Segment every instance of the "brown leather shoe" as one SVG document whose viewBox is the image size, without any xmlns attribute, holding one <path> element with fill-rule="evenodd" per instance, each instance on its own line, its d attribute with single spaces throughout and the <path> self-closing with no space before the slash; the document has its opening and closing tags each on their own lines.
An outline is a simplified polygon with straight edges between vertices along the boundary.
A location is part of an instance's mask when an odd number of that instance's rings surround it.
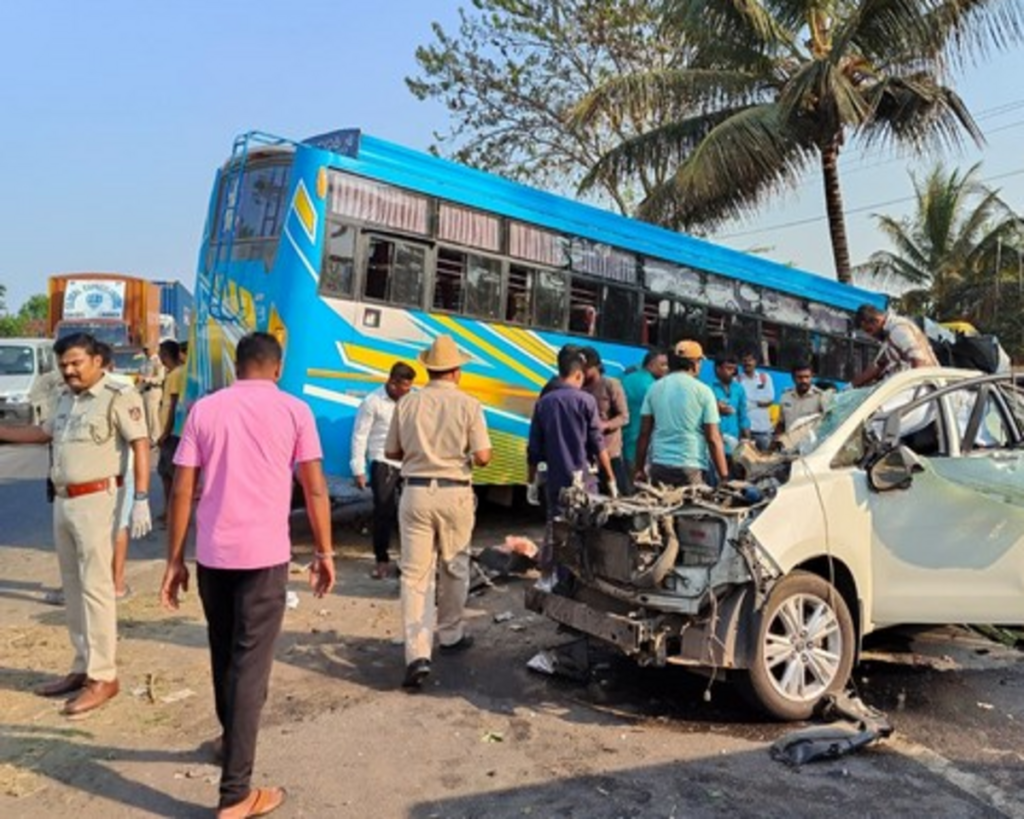
<svg viewBox="0 0 1024 819">
<path fill-rule="evenodd" d="M 118 694 L 119 690 L 118 680 L 108 681 L 90 680 L 86 682 L 84 689 L 80 694 L 66 704 L 62 712 L 68 716 L 79 716 L 99 707 Z"/>
<path fill-rule="evenodd" d="M 47 697 L 55 697 L 75 693 L 84 687 L 87 681 L 86 675 L 81 673 L 71 673 L 60 679 L 40 686 L 35 689 L 35 693 L 40 696 Z"/>
</svg>

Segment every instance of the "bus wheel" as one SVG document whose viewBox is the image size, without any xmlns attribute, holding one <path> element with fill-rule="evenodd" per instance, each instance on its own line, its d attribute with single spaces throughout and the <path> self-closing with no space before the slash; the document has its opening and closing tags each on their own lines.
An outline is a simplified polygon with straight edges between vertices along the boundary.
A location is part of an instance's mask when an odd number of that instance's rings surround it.
<svg viewBox="0 0 1024 819">
<path fill-rule="evenodd" d="M 782 579 L 773 589 L 755 621 L 756 630 L 753 660 L 745 679 L 745 693 L 752 702 L 777 719 L 791 721 L 808 719 L 824 696 L 843 690 L 851 674 L 855 651 L 855 629 L 846 602 L 836 588 L 823 579 L 810 573 L 797 571 Z"/>
</svg>

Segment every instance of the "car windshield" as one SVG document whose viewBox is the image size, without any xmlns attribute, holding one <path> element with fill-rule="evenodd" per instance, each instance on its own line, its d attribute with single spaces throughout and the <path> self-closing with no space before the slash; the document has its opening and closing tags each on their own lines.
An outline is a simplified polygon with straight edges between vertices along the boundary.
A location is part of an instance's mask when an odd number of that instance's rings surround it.
<svg viewBox="0 0 1024 819">
<path fill-rule="evenodd" d="M 846 390 L 836 393 L 828 408 L 823 414 L 815 416 L 797 428 L 799 439 L 798 449 L 803 455 L 812 452 L 833 434 L 863 403 L 874 390 L 873 386 Z"/>
<path fill-rule="evenodd" d="M 26 346 L 2 345 L 0 349 L 0 375 L 32 375 L 35 371 L 35 358 L 32 347 Z"/>
</svg>

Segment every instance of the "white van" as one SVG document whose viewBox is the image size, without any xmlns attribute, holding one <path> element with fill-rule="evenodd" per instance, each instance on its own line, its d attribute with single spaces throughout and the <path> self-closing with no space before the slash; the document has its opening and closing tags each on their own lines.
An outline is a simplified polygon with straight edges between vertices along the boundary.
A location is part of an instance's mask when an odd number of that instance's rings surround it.
<svg viewBox="0 0 1024 819">
<path fill-rule="evenodd" d="M 45 420 L 52 411 L 59 386 L 63 381 L 56 372 L 52 340 L 35 338 L 0 338 L 0 423 L 38 424 Z"/>
</svg>

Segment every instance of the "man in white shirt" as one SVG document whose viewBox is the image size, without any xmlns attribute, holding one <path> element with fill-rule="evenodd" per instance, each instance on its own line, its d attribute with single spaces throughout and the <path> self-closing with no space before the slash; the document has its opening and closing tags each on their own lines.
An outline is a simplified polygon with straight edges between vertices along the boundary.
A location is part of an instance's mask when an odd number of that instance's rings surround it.
<svg viewBox="0 0 1024 819">
<path fill-rule="evenodd" d="M 384 385 L 367 395 L 358 409 L 353 428 L 351 442 L 351 466 L 355 485 L 361 489 L 367 486 L 367 462 L 369 462 L 369 482 L 373 496 L 373 544 L 376 562 L 372 577 L 383 580 L 392 574 L 388 551 L 397 515 L 397 489 L 400 476 L 400 463 L 384 458 L 385 442 L 397 402 L 411 390 L 416 373 L 411 366 L 403 362 L 396 362 L 391 369 L 388 380 Z"/>
<path fill-rule="evenodd" d="M 741 370 L 736 379 L 744 389 L 747 397 L 747 408 L 751 426 L 751 436 L 759 450 L 766 451 L 770 448 L 774 431 L 770 416 L 769 409 L 775 400 L 774 385 L 771 377 L 767 372 L 757 370 L 757 357 L 751 350 L 741 356 Z"/>
</svg>

